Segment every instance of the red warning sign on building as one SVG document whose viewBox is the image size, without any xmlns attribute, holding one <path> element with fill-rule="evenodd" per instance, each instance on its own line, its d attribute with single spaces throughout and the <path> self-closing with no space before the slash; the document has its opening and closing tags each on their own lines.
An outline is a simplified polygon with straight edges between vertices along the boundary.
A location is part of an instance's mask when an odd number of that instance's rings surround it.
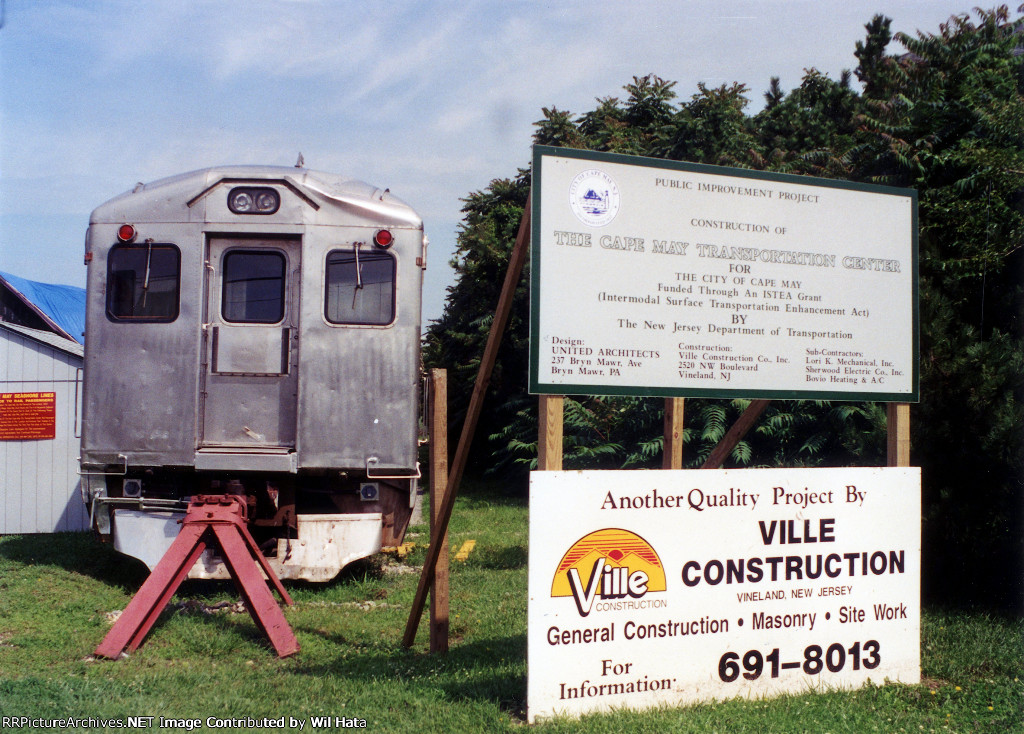
<svg viewBox="0 0 1024 734">
<path fill-rule="evenodd" d="M 28 392 L 26 393 L 0 393 L 0 440 L 35 440 L 54 439 L 56 434 L 56 392 Z"/>
</svg>

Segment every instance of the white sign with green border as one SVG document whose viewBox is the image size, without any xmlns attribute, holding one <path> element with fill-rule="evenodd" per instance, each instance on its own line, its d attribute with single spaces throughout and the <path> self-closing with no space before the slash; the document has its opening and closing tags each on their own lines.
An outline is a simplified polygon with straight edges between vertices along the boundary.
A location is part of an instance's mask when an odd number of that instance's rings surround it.
<svg viewBox="0 0 1024 734">
<path fill-rule="evenodd" d="M 608 394 L 713 397 L 802 398 L 914 402 L 918 401 L 917 196 L 913 190 L 558 148 L 536 146 L 533 163 L 530 392 L 545 394 Z"/>
</svg>

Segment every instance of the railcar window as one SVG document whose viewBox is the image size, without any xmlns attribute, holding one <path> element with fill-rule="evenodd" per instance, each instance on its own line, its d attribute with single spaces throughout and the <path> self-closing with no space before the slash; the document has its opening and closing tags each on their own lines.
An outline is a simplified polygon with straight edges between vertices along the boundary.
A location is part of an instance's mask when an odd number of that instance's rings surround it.
<svg viewBox="0 0 1024 734">
<path fill-rule="evenodd" d="M 327 255 L 326 272 L 325 316 L 330 323 L 341 324 L 376 325 L 390 324 L 395 318 L 395 258 L 388 253 L 377 250 L 334 250 Z"/>
<path fill-rule="evenodd" d="M 180 282 L 180 251 L 173 245 L 148 243 L 144 245 L 118 245 L 111 248 L 108 259 L 107 308 L 108 317 L 115 321 L 171 322 L 177 318 L 179 310 Z"/>
<path fill-rule="evenodd" d="M 230 250 L 223 257 L 223 269 L 222 317 L 229 322 L 266 323 L 277 323 L 284 317 L 286 262 L 283 253 L 276 251 Z"/>
</svg>

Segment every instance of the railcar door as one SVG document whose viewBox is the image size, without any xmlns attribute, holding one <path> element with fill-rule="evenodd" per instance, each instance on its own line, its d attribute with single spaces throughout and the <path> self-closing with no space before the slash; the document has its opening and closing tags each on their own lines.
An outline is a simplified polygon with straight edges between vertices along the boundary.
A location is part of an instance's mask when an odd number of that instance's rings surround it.
<svg viewBox="0 0 1024 734">
<path fill-rule="evenodd" d="M 296 427 L 300 261 L 300 239 L 209 238 L 208 263 L 206 275 L 206 316 L 204 322 L 204 385 L 199 418 L 199 449 L 248 449 L 279 453 L 295 447 Z"/>
</svg>

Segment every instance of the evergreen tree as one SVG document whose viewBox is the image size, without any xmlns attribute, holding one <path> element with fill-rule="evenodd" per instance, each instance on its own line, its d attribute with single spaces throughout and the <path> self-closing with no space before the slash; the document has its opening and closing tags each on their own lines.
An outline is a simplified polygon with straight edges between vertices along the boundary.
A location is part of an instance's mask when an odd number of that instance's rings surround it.
<svg viewBox="0 0 1024 734">
<path fill-rule="evenodd" d="M 450 286 L 442 317 L 428 326 L 422 358 L 428 367 L 445 367 L 449 373 L 449 423 L 456 440 L 466 413 L 526 201 L 529 193 L 530 181 L 528 171 L 520 171 L 515 179 L 495 179 L 485 191 L 474 192 L 463 200 L 463 218 L 458 235 L 458 247 L 452 263 L 456 275 L 454 285 Z M 498 407 L 521 400 L 524 395 L 528 353 L 529 282 L 527 265 L 516 292 L 505 336 L 501 344 L 487 395 L 489 409 L 481 415 L 478 433 L 485 436 L 500 429 L 504 411 Z M 476 441 L 473 456 L 478 462 L 486 458 L 484 441 Z M 552 110 L 553 126 L 557 129 L 559 113 Z"/>
<path fill-rule="evenodd" d="M 1024 360 L 1021 283 L 1024 258 L 1024 24 L 1004 6 L 991 11 L 976 11 L 977 22 L 965 14 L 952 17 L 936 34 L 894 34 L 906 53 L 886 56 L 877 50 L 888 32 L 888 20 L 876 17 L 868 27 L 868 41 L 858 47 L 866 108 L 860 124 L 865 135 L 856 173 L 859 178 L 918 189 L 920 218 L 921 401 L 912 420 L 913 459 L 922 466 L 925 509 L 925 548 L 933 575 L 926 578 L 926 591 L 944 589 L 961 598 L 980 596 L 979 588 L 1011 604 L 1022 595 L 1022 480 L 1024 476 L 1024 402 Z M 1000 583 L 1009 568 L 1015 584 Z"/>
</svg>

